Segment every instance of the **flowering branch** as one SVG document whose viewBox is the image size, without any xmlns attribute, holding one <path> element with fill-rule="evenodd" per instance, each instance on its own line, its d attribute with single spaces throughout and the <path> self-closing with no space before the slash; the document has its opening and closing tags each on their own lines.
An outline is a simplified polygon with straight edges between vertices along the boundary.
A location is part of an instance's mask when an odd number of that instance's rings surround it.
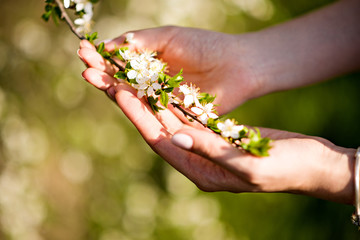
<svg viewBox="0 0 360 240">
<path fill-rule="evenodd" d="M 89 0 L 64 0 L 65 6 L 62 0 L 45 0 L 46 5 L 45 8 L 45 12 L 41 17 L 46 21 L 48 21 L 51 15 L 56 24 L 58 20 L 64 20 L 69 27 L 72 32 L 81 40 L 89 40 L 103 56 L 106 59 L 119 69 L 125 69 L 115 61 L 112 57 L 112 55 L 104 51 L 103 50 L 104 45 L 95 46 L 94 42 L 97 38 L 97 32 L 90 35 L 86 34 L 90 29 L 91 19 L 93 14 L 92 9 L 92 2 L 96 2 L 98 0 L 87 1 Z M 77 19 L 73 22 L 69 16 L 66 10 L 67 8 L 74 9 L 77 16 L 78 15 L 82 17 Z M 80 26 L 76 27 L 74 23 Z M 85 35 L 81 34 L 82 31 Z"/>
<path fill-rule="evenodd" d="M 81 35 L 89 31 L 93 10 L 93 4 L 99 0 L 45 0 L 46 3 L 45 12 L 42 17 L 47 22 L 51 15 L 55 22 L 59 19 L 65 21 L 75 35 L 81 40 L 86 39 L 91 42 L 95 46 L 98 53 L 112 64 L 117 67 L 119 71 L 113 77 L 123 80 L 137 90 L 137 97 L 141 98 L 145 97 L 153 112 L 156 113 L 165 108 L 170 104 L 181 111 L 190 121 L 196 121 L 205 127 L 220 135 L 227 141 L 236 147 L 257 156 L 268 156 L 268 152 L 271 140 L 268 138 L 262 138 L 258 129 L 253 130 L 248 128 L 243 125 L 238 125 L 235 120 L 226 119 L 225 121 L 220 120 L 214 108 L 213 102 L 216 97 L 206 93 L 200 93 L 200 89 L 191 84 L 189 85 L 183 83 L 184 81 L 182 70 L 174 76 L 170 76 L 165 73 L 167 69 L 166 64 L 156 58 L 156 53 L 147 51 L 138 52 L 132 51 L 125 47 L 109 52 L 105 51 L 105 45 L 103 42 L 96 46 L 94 42 L 97 38 L 97 33 Z M 75 9 L 75 14 L 79 16 L 73 23 L 66 11 L 66 8 Z M 132 41 L 133 35 L 131 33 L 126 36 L 124 43 Z M 174 89 L 178 89 L 183 96 L 179 97 L 174 94 Z M 118 64 L 117 61 L 124 62 L 125 68 Z"/>
</svg>

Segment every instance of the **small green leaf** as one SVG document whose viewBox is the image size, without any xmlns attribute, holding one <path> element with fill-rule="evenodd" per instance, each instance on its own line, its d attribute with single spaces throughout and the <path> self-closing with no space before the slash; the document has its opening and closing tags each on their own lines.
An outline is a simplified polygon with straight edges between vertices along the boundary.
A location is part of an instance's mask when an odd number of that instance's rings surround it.
<svg viewBox="0 0 360 240">
<path fill-rule="evenodd" d="M 219 128 L 218 129 L 217 125 L 220 121 L 219 119 L 215 119 L 209 118 L 207 122 L 207 127 L 209 128 L 213 131 L 217 133 L 220 133 L 221 132 Z"/>
<path fill-rule="evenodd" d="M 126 77 L 127 77 L 125 72 L 121 71 L 118 71 L 114 76 L 114 78 L 121 79 L 126 79 Z"/>
<path fill-rule="evenodd" d="M 87 34 L 86 33 L 85 37 L 90 43 L 94 44 L 94 42 L 98 37 L 98 33 L 96 32 L 92 33 L 91 35 Z"/>
<path fill-rule="evenodd" d="M 52 11 L 48 11 L 46 12 L 41 16 L 43 20 L 47 22 L 48 21 L 49 21 L 51 14 L 52 16 Z"/>
<path fill-rule="evenodd" d="M 241 139 L 247 137 L 248 131 L 249 131 L 248 128 L 244 127 L 239 133 L 239 139 Z"/>
<path fill-rule="evenodd" d="M 128 62 L 125 67 L 125 69 L 132 69 L 130 62 Z"/>
<path fill-rule="evenodd" d="M 172 87 L 167 87 L 169 88 L 164 88 L 163 91 L 167 92 L 165 93 L 169 93 L 173 92 L 174 88 Z"/>
<path fill-rule="evenodd" d="M 58 19 L 63 20 L 62 15 L 62 13 L 59 7 L 57 6 L 55 7 L 54 7 L 53 11 L 55 12 L 58 18 Z"/>
<path fill-rule="evenodd" d="M 207 93 L 200 93 L 198 99 L 201 104 L 206 104 L 211 103 L 215 100 L 216 96 L 213 96 Z"/>
<path fill-rule="evenodd" d="M 160 98 L 160 103 L 165 107 L 167 107 L 169 101 L 169 97 L 167 93 L 165 91 L 161 91 Z"/>
<path fill-rule="evenodd" d="M 162 72 L 159 73 L 158 83 L 160 84 L 164 82 L 165 82 L 166 78 L 166 75 Z"/>
<path fill-rule="evenodd" d="M 103 58 L 108 59 L 110 59 L 112 57 L 111 53 L 105 51 L 104 50 L 101 54 Z"/>
<path fill-rule="evenodd" d="M 160 110 L 164 109 L 156 105 L 158 101 L 157 97 L 156 99 L 153 97 L 148 97 L 147 99 L 150 106 L 154 113 L 159 112 L 159 110 Z"/>
<path fill-rule="evenodd" d="M 254 130 L 250 130 L 248 135 L 249 141 L 248 143 L 241 143 L 240 146 L 246 151 L 256 156 L 269 156 L 268 150 L 272 147 L 270 146 L 271 140 L 268 138 L 262 138 L 260 134 L 260 132 L 256 127 L 256 133 Z"/>
<path fill-rule="evenodd" d="M 105 48 L 105 46 L 104 42 L 102 42 L 98 45 L 97 50 L 97 52 L 100 54 L 102 54 Z"/>
<path fill-rule="evenodd" d="M 53 5 L 49 4 L 48 3 L 45 7 L 45 11 L 47 12 L 51 12 L 53 9 Z"/>
<path fill-rule="evenodd" d="M 126 61 L 125 60 L 122 56 L 121 57 L 120 50 L 118 50 L 114 52 L 114 55 L 119 59 L 122 61 Z"/>
<path fill-rule="evenodd" d="M 59 25 L 59 16 L 56 10 L 54 9 L 56 9 L 55 6 L 51 12 L 51 15 L 53 20 L 56 25 Z"/>
<path fill-rule="evenodd" d="M 172 77 L 167 81 L 167 84 L 171 87 L 179 87 L 181 82 L 185 80 L 184 79 L 181 75 L 183 74 L 183 70 L 181 69 L 179 73 Z"/>
<path fill-rule="evenodd" d="M 128 82 L 132 84 L 137 84 L 139 83 L 135 80 L 137 79 L 131 79 L 127 78 Z"/>
</svg>

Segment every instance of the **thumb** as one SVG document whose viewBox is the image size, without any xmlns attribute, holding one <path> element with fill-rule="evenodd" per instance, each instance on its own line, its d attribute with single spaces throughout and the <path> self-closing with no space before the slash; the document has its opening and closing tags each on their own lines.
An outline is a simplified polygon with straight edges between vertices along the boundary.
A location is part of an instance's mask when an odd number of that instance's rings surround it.
<svg viewBox="0 0 360 240">
<path fill-rule="evenodd" d="M 146 49 L 158 52 L 162 52 L 168 43 L 170 38 L 176 34 L 176 27 L 166 26 L 165 27 L 161 27 L 134 31 L 128 32 L 110 41 L 106 41 L 105 47 L 107 51 L 113 51 L 117 47 L 124 45 L 124 43 L 127 36 L 131 35 L 131 41 L 125 44 L 127 46 L 132 50 Z"/>
<path fill-rule="evenodd" d="M 204 130 L 196 129 L 182 129 L 174 134 L 171 140 L 174 145 L 202 156 L 215 163 L 220 165 L 229 170 L 234 170 L 239 171 L 243 166 L 244 170 L 247 166 L 247 165 L 253 158 L 251 155 L 244 153 L 227 142 L 219 136 L 213 133 Z M 241 158 L 241 161 L 238 159 Z"/>
</svg>

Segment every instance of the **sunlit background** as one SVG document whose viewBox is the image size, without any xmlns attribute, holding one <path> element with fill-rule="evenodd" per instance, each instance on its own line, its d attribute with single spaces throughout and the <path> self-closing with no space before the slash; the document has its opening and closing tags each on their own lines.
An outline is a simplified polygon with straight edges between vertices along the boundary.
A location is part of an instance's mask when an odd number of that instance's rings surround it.
<svg viewBox="0 0 360 240">
<path fill-rule="evenodd" d="M 358 233 L 349 221 L 353 207 L 301 196 L 282 194 L 252 194 L 202 193 L 189 181 L 170 167 L 149 148 L 123 114 L 104 94 L 88 84 L 81 77 L 84 66 L 76 55 L 78 41 L 64 24 L 45 23 L 40 19 L 44 6 L 44 1 L 26 0 L 2 0 L 0 10 L 0 239 L 9 240 L 153 240 L 205 240 L 300 239 L 355 239 Z M 113 38 L 126 31 L 170 24 L 197 27 L 230 33 L 240 33 L 258 30 L 293 18 L 331 2 L 326 0 L 107 0 L 99 2 L 95 10 L 95 29 L 102 39 Z M 243 123 L 276 128 L 325 137 L 341 146 L 352 147 L 359 145 L 360 120 L 360 74 L 352 74 L 309 87 L 282 93 L 277 93 L 248 102 L 229 115 Z"/>
</svg>

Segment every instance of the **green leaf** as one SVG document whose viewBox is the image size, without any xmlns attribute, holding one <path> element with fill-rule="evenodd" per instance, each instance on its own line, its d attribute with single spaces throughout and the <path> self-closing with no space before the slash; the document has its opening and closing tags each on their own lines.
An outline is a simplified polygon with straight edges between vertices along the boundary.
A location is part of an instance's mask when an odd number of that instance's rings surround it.
<svg viewBox="0 0 360 240">
<path fill-rule="evenodd" d="M 169 88 L 164 88 L 163 91 L 167 92 L 165 93 L 169 93 L 173 92 L 174 88 L 172 87 L 167 87 Z"/>
<path fill-rule="evenodd" d="M 136 84 L 137 84 L 139 83 L 135 80 L 137 79 L 129 79 L 127 78 L 129 83 Z"/>
<path fill-rule="evenodd" d="M 52 11 L 47 11 L 49 12 L 46 12 L 41 16 L 44 21 L 48 22 L 52 13 Z"/>
<path fill-rule="evenodd" d="M 260 132 L 256 127 L 256 133 L 254 130 L 250 130 L 248 135 L 249 141 L 248 143 L 241 143 L 240 145 L 243 149 L 252 154 L 256 156 L 261 156 L 261 157 L 265 156 L 269 156 L 268 150 L 272 147 L 270 146 L 271 140 L 268 138 L 262 138 L 260 134 Z"/>
<path fill-rule="evenodd" d="M 59 17 L 55 9 L 57 8 L 53 8 L 52 12 L 51 10 L 51 15 L 53 20 L 56 25 L 59 25 Z"/>
<path fill-rule="evenodd" d="M 213 131 L 217 133 L 220 133 L 221 132 L 219 128 L 218 129 L 217 125 L 220 121 L 219 119 L 215 119 L 209 118 L 207 122 L 207 127 L 209 128 Z"/>
<path fill-rule="evenodd" d="M 128 62 L 125 67 L 125 69 L 132 69 L 130 62 Z"/>
<path fill-rule="evenodd" d="M 126 73 L 122 71 L 118 71 L 114 76 L 114 78 L 121 79 L 126 79 L 127 78 Z"/>
<path fill-rule="evenodd" d="M 213 96 L 207 93 L 200 93 L 198 99 L 201 104 L 206 104 L 211 103 L 215 100 L 216 96 Z"/>
<path fill-rule="evenodd" d="M 171 87 L 179 87 L 181 82 L 185 80 L 184 79 L 181 75 L 183 74 L 183 70 L 181 69 L 179 73 L 172 77 L 167 81 L 167 84 Z"/>
<path fill-rule="evenodd" d="M 248 128 L 244 127 L 239 133 L 239 139 L 241 139 L 247 137 L 248 132 L 249 132 Z"/>
<path fill-rule="evenodd" d="M 123 52 L 124 52 L 130 48 L 126 47 L 121 47 L 119 50 Z"/>
<path fill-rule="evenodd" d="M 63 20 L 62 15 L 62 13 L 59 7 L 57 5 L 55 8 L 54 6 L 53 12 L 55 12 L 58 18 L 58 19 Z"/>
<path fill-rule="evenodd" d="M 98 45 L 97 50 L 97 52 L 100 54 L 102 54 L 105 48 L 105 44 L 106 43 L 102 42 Z"/>
<path fill-rule="evenodd" d="M 158 83 L 160 84 L 164 82 L 165 82 L 166 78 L 166 75 L 162 72 L 159 73 Z"/>
<path fill-rule="evenodd" d="M 161 91 L 160 98 L 160 103 L 165 107 L 167 107 L 169 101 L 169 97 L 167 93 L 165 91 Z"/>
<path fill-rule="evenodd" d="M 104 51 L 101 53 L 102 57 L 104 57 L 106 59 L 110 59 L 112 57 L 111 53 L 107 52 L 108 51 Z"/>
<path fill-rule="evenodd" d="M 85 37 L 90 43 L 94 44 L 94 42 L 98 37 L 98 33 L 96 32 L 92 33 L 91 35 L 87 34 L 86 33 Z"/>
<path fill-rule="evenodd" d="M 47 12 L 51 12 L 53 9 L 53 5 L 49 4 L 48 3 L 45 7 L 45 11 Z"/>
<path fill-rule="evenodd" d="M 148 97 L 147 99 L 150 106 L 154 113 L 159 112 L 159 110 L 160 110 L 164 109 L 156 105 L 158 101 L 157 97 L 156 99 L 153 97 Z"/>
</svg>

